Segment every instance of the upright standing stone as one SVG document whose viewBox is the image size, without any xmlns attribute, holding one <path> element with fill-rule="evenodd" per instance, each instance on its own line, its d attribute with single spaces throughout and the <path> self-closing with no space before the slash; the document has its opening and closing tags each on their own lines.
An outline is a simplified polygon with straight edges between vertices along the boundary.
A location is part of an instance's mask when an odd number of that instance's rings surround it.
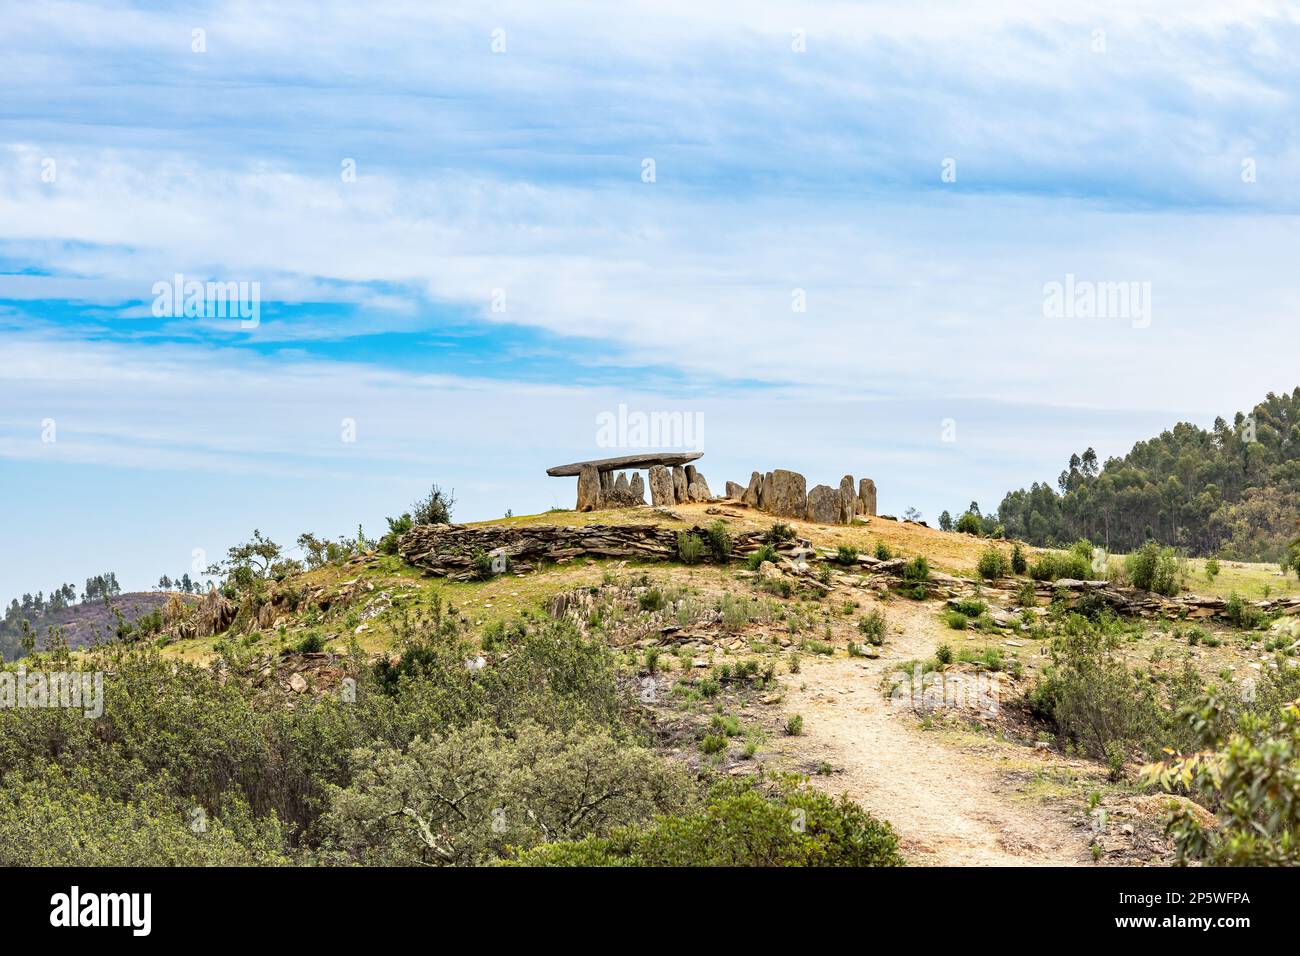
<svg viewBox="0 0 1300 956">
<path fill-rule="evenodd" d="M 602 501 L 600 490 L 600 474 L 594 465 L 583 465 L 578 475 L 578 489 L 576 510 L 582 512 L 600 509 Z"/>
<path fill-rule="evenodd" d="M 630 487 L 627 476 L 625 472 L 619 472 L 614 483 L 613 497 L 621 502 L 626 502 L 630 496 Z"/>
<path fill-rule="evenodd" d="M 877 496 L 876 487 L 873 480 L 868 478 L 862 478 L 859 483 L 859 511 L 865 515 L 874 517 L 877 513 Z"/>
<path fill-rule="evenodd" d="M 840 506 L 839 520 L 841 524 L 852 524 L 856 512 L 857 496 L 852 475 L 847 475 L 842 478 L 839 486 Z"/>
<path fill-rule="evenodd" d="M 803 475 L 788 470 L 776 469 L 770 475 L 770 487 L 763 509 L 775 515 L 800 519 L 804 518 L 807 508 L 806 480 Z"/>
<path fill-rule="evenodd" d="M 734 481 L 727 480 L 725 484 L 725 496 L 729 499 L 739 501 L 742 497 L 746 487 Z"/>
<path fill-rule="evenodd" d="M 821 524 L 838 524 L 840 512 L 840 496 L 839 491 L 826 485 L 817 485 L 807 494 L 806 515 L 806 520 Z"/>
<path fill-rule="evenodd" d="M 760 499 L 759 506 L 761 510 L 768 511 L 773 500 L 773 488 L 772 484 L 773 476 L 772 472 L 767 472 L 763 477 L 760 484 L 759 497 Z"/>
<path fill-rule="evenodd" d="M 762 480 L 760 473 L 757 471 L 753 471 L 748 485 L 741 498 L 743 503 L 753 508 L 758 508 L 760 505 L 760 491 Z"/>
<path fill-rule="evenodd" d="M 691 501 L 698 502 L 708 502 L 712 497 L 711 492 L 703 475 L 696 471 L 688 486 L 688 495 Z"/>
<path fill-rule="evenodd" d="M 670 507 L 676 503 L 676 498 L 673 478 L 670 470 L 662 465 L 650 466 L 648 477 L 652 505 L 659 507 Z"/>
<path fill-rule="evenodd" d="M 644 491 L 645 493 L 644 481 L 639 472 L 634 472 L 629 483 L 629 490 L 633 504 L 645 504 Z"/>
<path fill-rule="evenodd" d="M 599 484 L 600 486 L 601 496 L 603 500 L 608 500 L 612 498 L 613 488 L 613 473 L 609 471 L 601 471 L 599 476 L 600 480 Z"/>
<path fill-rule="evenodd" d="M 684 468 L 680 465 L 676 465 L 672 467 L 672 474 L 676 503 L 686 503 L 688 500 L 688 482 Z"/>
</svg>

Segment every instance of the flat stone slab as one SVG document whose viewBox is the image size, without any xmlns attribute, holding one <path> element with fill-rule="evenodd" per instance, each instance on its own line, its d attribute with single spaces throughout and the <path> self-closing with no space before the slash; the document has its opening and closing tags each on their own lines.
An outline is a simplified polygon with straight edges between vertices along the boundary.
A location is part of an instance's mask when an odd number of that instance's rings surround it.
<svg viewBox="0 0 1300 956">
<path fill-rule="evenodd" d="M 676 453 L 655 453 L 626 456 L 580 462 L 547 468 L 547 475 L 554 477 L 577 477 L 584 466 L 593 466 L 600 472 L 622 469 L 640 469 L 658 465 L 669 467 L 694 461 L 702 457 L 703 451 Z"/>
</svg>

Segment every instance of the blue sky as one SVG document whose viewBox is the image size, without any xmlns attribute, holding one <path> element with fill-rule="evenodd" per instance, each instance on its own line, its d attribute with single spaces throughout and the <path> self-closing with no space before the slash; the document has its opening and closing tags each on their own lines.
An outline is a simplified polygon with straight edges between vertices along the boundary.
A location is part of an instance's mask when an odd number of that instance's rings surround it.
<svg viewBox="0 0 1300 956">
<path fill-rule="evenodd" d="M 782 466 L 832 485 L 846 472 L 876 479 L 882 512 L 996 505 L 1007 489 L 1054 477 L 1070 454 L 1091 445 L 1105 458 L 1181 419 L 1205 424 L 1296 384 L 1300 186 L 1300 15 L 1284 3 L 1066 3 L 884 3 L 620 4 L 618 19 L 581 3 L 395 4 L 10 4 L 0 41 L 0 492 L 12 547 L 0 555 L 0 592 L 6 597 L 111 569 L 132 589 L 189 569 L 196 549 L 213 558 L 257 527 L 286 544 L 302 533 L 377 532 L 434 481 L 455 489 L 463 520 L 572 504 L 572 481 L 546 478 L 546 466 L 597 455 L 596 416 L 619 407 L 703 415 L 703 470 L 714 487 Z M 179 274 L 202 280 L 260 283 L 260 324 L 153 315 L 154 284 Z M 1150 320 L 1044 316 L 1044 285 L 1065 279 L 1150 284 Z"/>
</svg>

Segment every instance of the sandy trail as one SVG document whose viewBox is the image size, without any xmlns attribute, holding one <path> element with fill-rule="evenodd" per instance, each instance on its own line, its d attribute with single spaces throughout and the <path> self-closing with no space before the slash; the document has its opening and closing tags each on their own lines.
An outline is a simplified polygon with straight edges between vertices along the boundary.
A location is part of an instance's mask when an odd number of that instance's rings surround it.
<svg viewBox="0 0 1300 956">
<path fill-rule="evenodd" d="M 909 862 L 926 865 L 1073 865 L 1089 862 L 1087 835 L 1060 810 L 1018 796 L 1015 783 L 998 765 L 997 748 L 958 748 L 944 742 L 941 735 L 921 730 L 911 709 L 893 704 L 881 691 L 881 680 L 905 660 L 929 656 L 945 637 L 930 605 L 903 607 L 892 601 L 887 610 L 893 630 L 879 660 L 816 657 L 804 659 L 802 673 L 786 677 L 786 711 L 804 716 L 804 736 L 785 739 L 788 750 L 806 761 L 826 761 L 838 772 L 813 778 L 817 785 L 835 794 L 843 793 L 895 826 Z"/>
</svg>

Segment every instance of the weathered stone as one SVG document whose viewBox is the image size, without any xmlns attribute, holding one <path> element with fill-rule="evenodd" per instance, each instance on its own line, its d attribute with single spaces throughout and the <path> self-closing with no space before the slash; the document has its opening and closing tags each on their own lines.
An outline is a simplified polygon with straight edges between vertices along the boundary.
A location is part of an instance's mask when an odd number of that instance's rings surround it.
<svg viewBox="0 0 1300 956">
<path fill-rule="evenodd" d="M 674 492 L 677 503 L 686 503 L 688 500 L 688 482 L 684 468 L 679 465 L 672 467 L 672 474 L 674 486 Z"/>
<path fill-rule="evenodd" d="M 619 472 L 614 483 L 613 498 L 621 500 L 627 500 L 630 496 L 631 492 L 627 476 L 625 472 Z"/>
<path fill-rule="evenodd" d="M 654 465 L 649 468 L 649 486 L 651 497 L 651 504 L 657 507 L 670 507 L 676 503 L 675 490 L 671 472 L 667 467 L 660 465 Z"/>
<path fill-rule="evenodd" d="M 847 475 L 842 478 L 839 487 L 840 507 L 839 520 L 840 524 L 851 524 L 855 516 L 857 508 L 857 499 L 852 475 Z"/>
<path fill-rule="evenodd" d="M 645 504 L 645 490 L 644 481 L 639 472 L 634 472 L 629 483 L 629 489 L 632 499 L 635 504 Z"/>
<path fill-rule="evenodd" d="M 835 524 L 839 522 L 840 508 L 840 498 L 839 491 L 826 485 L 817 485 L 807 494 L 806 511 L 806 520 L 822 524 Z"/>
<path fill-rule="evenodd" d="M 775 515 L 801 519 L 806 515 L 807 506 L 806 480 L 803 475 L 783 469 L 777 469 L 770 473 L 770 479 L 763 509 Z"/>
<path fill-rule="evenodd" d="M 691 502 L 708 502 L 712 497 L 711 492 L 703 475 L 697 472 L 691 480 L 688 486 L 688 497 Z"/>
<path fill-rule="evenodd" d="M 304 693 L 308 688 L 308 681 L 299 673 L 294 673 L 289 679 L 289 687 L 296 693 Z"/>
<path fill-rule="evenodd" d="M 740 500 L 744 493 L 745 487 L 736 482 L 728 480 L 725 485 L 725 496 L 730 499 L 736 500 Z"/>
<path fill-rule="evenodd" d="M 868 516 L 875 516 L 877 512 L 877 496 L 876 487 L 873 480 L 869 478 L 862 478 L 859 483 L 858 500 L 858 513 Z"/>
<path fill-rule="evenodd" d="M 760 501 L 759 506 L 761 510 L 769 510 L 769 506 L 772 500 L 772 472 L 767 472 L 763 476 L 760 482 L 759 495 Z"/>
<path fill-rule="evenodd" d="M 758 508 L 760 504 L 760 490 L 762 481 L 762 477 L 758 471 L 753 471 L 749 483 L 744 492 L 741 498 L 742 502 L 754 508 Z"/>
<path fill-rule="evenodd" d="M 593 465 L 600 471 L 613 471 L 623 468 L 647 468 L 655 464 L 679 466 L 687 462 L 696 460 L 702 456 L 703 452 L 687 452 L 683 453 L 655 453 L 641 454 L 581 462 L 547 468 L 547 475 L 554 477 L 567 477 L 580 476 L 581 468 L 586 465 Z"/>
<path fill-rule="evenodd" d="M 612 472 L 606 471 L 601 471 L 599 475 L 600 481 L 600 488 L 602 500 L 607 500 L 611 498 L 613 493 L 613 485 L 614 477 Z"/>
<path fill-rule="evenodd" d="M 600 490 L 600 475 L 595 465 L 584 465 L 578 477 L 578 489 L 576 510 L 582 512 L 600 509 L 602 500 Z"/>
</svg>

